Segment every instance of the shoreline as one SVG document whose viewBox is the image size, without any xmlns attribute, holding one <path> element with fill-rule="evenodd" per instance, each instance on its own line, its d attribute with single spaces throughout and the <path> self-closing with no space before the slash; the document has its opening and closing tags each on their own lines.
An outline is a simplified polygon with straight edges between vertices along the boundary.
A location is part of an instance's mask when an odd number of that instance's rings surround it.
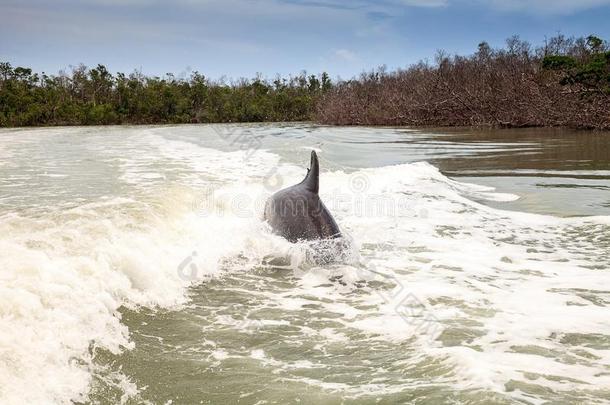
<svg viewBox="0 0 610 405">
<path fill-rule="evenodd" d="M 329 124 L 312 121 L 245 121 L 241 122 L 210 122 L 188 123 L 127 123 L 105 124 L 61 124 L 18 126 L 0 126 L 0 131 L 4 130 L 46 128 L 103 127 L 159 127 L 182 126 L 241 125 L 297 125 L 297 124 L 321 127 L 340 128 L 379 128 L 400 129 L 425 130 L 458 130 L 462 129 L 472 131 L 536 130 L 565 130 L 576 131 L 586 133 L 608 133 L 610 136 L 610 128 L 573 127 L 569 126 L 502 126 L 480 125 L 433 125 L 369 124 Z"/>
</svg>

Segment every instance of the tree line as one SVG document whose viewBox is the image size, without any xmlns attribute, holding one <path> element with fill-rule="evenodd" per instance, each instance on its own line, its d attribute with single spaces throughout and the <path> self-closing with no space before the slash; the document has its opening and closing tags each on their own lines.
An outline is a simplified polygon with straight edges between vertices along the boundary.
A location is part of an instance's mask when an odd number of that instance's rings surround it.
<svg viewBox="0 0 610 405">
<path fill-rule="evenodd" d="M 123 124 L 252 122 L 272 121 L 315 121 L 323 124 L 356 125 L 455 126 L 486 126 L 509 127 L 554 126 L 595 129 L 610 129 L 610 44 L 597 37 L 576 38 L 558 35 L 545 41 L 542 46 L 535 47 L 517 37 L 508 38 L 504 47 L 495 49 L 485 42 L 480 43 L 476 52 L 469 56 L 451 55 L 439 51 L 433 63 L 425 61 L 391 72 L 382 67 L 347 81 L 332 82 L 327 73 L 316 75 L 301 74 L 271 81 L 260 76 L 230 82 L 210 80 L 196 71 L 187 78 L 177 78 L 171 74 L 149 77 L 135 71 L 128 75 L 121 73 L 111 74 L 103 64 L 91 69 L 81 65 L 55 75 L 33 73 L 30 68 L 11 66 L 9 62 L 0 63 L 0 126 Z"/>
<path fill-rule="evenodd" d="M 0 66 L 0 126 L 69 125 L 182 123 L 286 121 L 297 121 L 310 120 L 320 97 L 333 86 L 328 74 L 308 75 L 304 73 L 286 78 L 278 77 L 271 82 L 260 77 L 229 82 L 210 80 L 198 72 L 194 72 L 187 78 L 177 78 L 171 74 L 161 77 L 148 77 L 136 71 L 128 75 L 122 73 L 112 74 L 103 64 L 91 69 L 81 65 L 56 75 L 38 74 L 26 67 L 14 67 L 4 61 Z"/>
<path fill-rule="evenodd" d="M 469 56 L 449 55 L 440 51 L 433 63 L 421 62 L 402 70 L 388 72 L 383 67 L 364 74 L 357 78 L 339 83 L 323 96 L 317 106 L 316 118 L 320 123 L 347 125 L 468 126 L 520 127 L 559 126 L 588 129 L 610 129 L 610 44 L 595 36 L 576 38 L 557 35 L 536 48 L 517 37 L 508 38 L 505 48 L 493 49 L 485 42 L 480 43 L 477 52 Z"/>
</svg>

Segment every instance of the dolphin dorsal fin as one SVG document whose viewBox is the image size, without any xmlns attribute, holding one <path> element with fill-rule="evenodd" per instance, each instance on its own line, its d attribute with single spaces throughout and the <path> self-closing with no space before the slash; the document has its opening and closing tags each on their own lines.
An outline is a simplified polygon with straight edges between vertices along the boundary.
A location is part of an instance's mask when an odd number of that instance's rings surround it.
<svg viewBox="0 0 610 405">
<path fill-rule="evenodd" d="M 318 193 L 319 189 L 319 164 L 316 152 L 312 150 L 311 155 L 311 159 L 310 168 L 305 178 L 302 183 L 306 188 L 308 190 L 316 194 Z"/>
</svg>

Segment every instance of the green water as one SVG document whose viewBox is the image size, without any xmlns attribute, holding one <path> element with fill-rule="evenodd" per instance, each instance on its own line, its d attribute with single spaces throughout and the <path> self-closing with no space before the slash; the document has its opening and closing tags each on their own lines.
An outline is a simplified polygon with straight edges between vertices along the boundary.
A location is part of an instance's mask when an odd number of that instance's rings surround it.
<svg viewBox="0 0 610 405">
<path fill-rule="evenodd" d="M 0 131 L 0 247 L 12 253 L 0 261 L 0 279 L 13 294 L 4 294 L 6 347 L 0 351 L 1 398 L 33 402 L 192 404 L 417 404 L 608 403 L 610 399 L 610 290 L 606 287 L 610 262 L 610 134 L 559 130 L 506 130 L 357 128 L 318 127 L 306 124 L 260 125 L 64 128 Z M 304 177 L 310 147 L 320 151 L 322 197 L 352 245 L 339 262 L 321 266 L 309 261 L 307 245 L 292 245 L 272 235 L 258 217 L 263 197 Z M 211 186 L 215 201 L 205 202 Z"/>
</svg>

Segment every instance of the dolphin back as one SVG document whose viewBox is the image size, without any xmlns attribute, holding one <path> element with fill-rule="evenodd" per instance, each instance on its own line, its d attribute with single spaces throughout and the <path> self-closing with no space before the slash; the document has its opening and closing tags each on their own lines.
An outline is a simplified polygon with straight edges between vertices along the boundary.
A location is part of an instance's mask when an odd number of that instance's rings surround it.
<svg viewBox="0 0 610 405">
<path fill-rule="evenodd" d="M 316 152 L 312 151 L 310 168 L 304 180 L 300 183 L 275 193 L 267 202 L 264 213 L 265 220 L 269 223 L 275 233 L 280 235 L 292 242 L 300 240 L 312 240 L 336 238 L 341 236 L 339 228 L 332 216 L 319 197 L 319 164 Z"/>
</svg>

